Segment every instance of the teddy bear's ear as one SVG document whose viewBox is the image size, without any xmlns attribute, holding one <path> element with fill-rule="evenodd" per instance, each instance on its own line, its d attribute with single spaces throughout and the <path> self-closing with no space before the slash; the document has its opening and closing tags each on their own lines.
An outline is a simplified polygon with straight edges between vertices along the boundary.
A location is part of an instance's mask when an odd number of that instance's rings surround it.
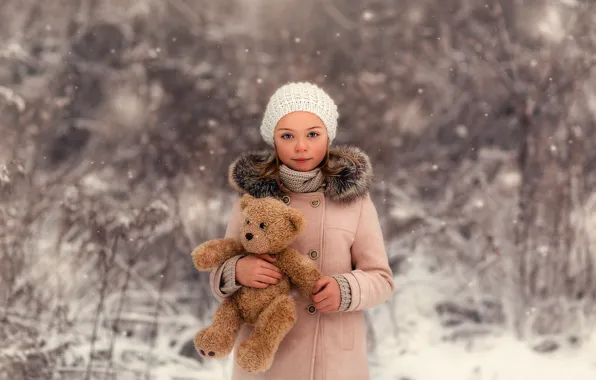
<svg viewBox="0 0 596 380">
<path fill-rule="evenodd" d="M 288 208 L 287 213 L 287 217 L 290 223 L 290 224 L 295 231 L 299 233 L 302 232 L 303 228 L 304 228 L 305 222 L 304 218 L 300 211 L 296 209 L 290 208 Z"/>
<path fill-rule="evenodd" d="M 250 194 L 246 193 L 241 197 L 240 204 L 241 210 L 243 210 L 247 207 L 250 202 L 254 200 L 254 196 L 253 198 Z"/>
</svg>

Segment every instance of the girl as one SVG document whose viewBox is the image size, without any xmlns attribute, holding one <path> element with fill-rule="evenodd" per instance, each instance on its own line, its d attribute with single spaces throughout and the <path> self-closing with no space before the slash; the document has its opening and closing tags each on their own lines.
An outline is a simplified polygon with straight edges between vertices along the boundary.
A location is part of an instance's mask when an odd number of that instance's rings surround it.
<svg viewBox="0 0 596 380">
<path fill-rule="evenodd" d="M 303 212 L 306 220 L 306 229 L 291 245 L 315 263 L 325 276 L 318 282 L 311 298 L 307 299 L 297 292 L 291 292 L 297 304 L 298 320 L 279 347 L 272 368 L 264 373 L 247 373 L 234 364 L 232 380 L 266 379 L 271 380 L 369 380 L 364 310 L 383 303 L 393 294 L 394 285 L 376 209 L 368 192 L 372 177 L 372 169 L 368 157 L 356 147 L 329 148 L 336 135 L 338 112 L 334 102 L 323 90 L 312 83 L 287 83 L 275 92 L 268 103 L 260 129 L 262 137 L 273 148 L 273 152 L 254 152 L 243 155 L 232 163 L 229 170 L 229 180 L 233 188 L 256 197 L 275 197 Z M 282 277 L 271 255 L 233 257 L 210 273 L 210 283 L 213 294 L 221 301 L 230 296 L 241 286 L 264 288 L 277 283 Z M 239 202 L 235 202 L 225 237 L 239 238 L 241 217 Z M 253 328 L 245 324 L 239 333 L 239 340 L 244 340 Z"/>
</svg>

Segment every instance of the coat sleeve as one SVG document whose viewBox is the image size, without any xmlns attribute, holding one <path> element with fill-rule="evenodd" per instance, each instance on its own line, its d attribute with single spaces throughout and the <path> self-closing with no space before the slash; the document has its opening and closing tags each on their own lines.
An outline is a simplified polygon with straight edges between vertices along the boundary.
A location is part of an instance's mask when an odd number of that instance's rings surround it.
<svg viewBox="0 0 596 380">
<path fill-rule="evenodd" d="M 350 285 L 351 293 L 351 303 L 346 311 L 364 310 L 383 303 L 391 297 L 394 291 L 393 274 L 389 264 L 377 211 L 369 195 L 363 199 L 359 223 L 351 250 L 353 271 L 343 274 Z"/>
<path fill-rule="evenodd" d="M 215 298 L 222 302 L 233 294 L 233 292 L 229 293 L 223 293 L 221 288 L 222 278 L 225 266 L 230 261 L 237 259 L 237 257 L 229 259 L 217 268 L 210 272 L 210 289 Z M 239 239 L 241 223 L 242 219 L 243 219 L 240 207 L 240 199 L 237 199 L 232 208 L 230 219 L 227 226 L 225 234 L 225 238 L 230 238 Z"/>
</svg>

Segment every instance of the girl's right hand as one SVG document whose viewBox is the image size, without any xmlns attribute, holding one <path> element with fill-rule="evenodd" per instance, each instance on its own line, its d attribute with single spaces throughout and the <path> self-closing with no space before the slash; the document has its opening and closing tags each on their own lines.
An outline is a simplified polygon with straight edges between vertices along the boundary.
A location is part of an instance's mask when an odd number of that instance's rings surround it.
<svg viewBox="0 0 596 380">
<path fill-rule="evenodd" d="M 267 288 L 268 286 L 277 284 L 283 277 L 283 273 L 277 267 L 272 264 L 277 259 L 267 254 L 263 254 L 261 255 L 249 255 L 242 258 L 236 262 L 235 274 L 237 282 L 245 286 L 256 288 Z"/>
</svg>

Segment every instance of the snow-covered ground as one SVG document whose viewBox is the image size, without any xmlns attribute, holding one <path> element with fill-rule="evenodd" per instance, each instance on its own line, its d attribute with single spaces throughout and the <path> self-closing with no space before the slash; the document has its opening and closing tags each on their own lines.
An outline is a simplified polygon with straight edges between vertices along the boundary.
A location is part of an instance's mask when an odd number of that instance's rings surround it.
<svg viewBox="0 0 596 380">
<path fill-rule="evenodd" d="M 436 304 L 444 300 L 445 279 L 424 270 L 427 259 L 409 260 L 408 268 L 396 277 L 397 290 L 392 300 L 367 312 L 373 327 L 370 359 L 371 379 L 378 380 L 596 380 L 596 338 L 589 334 L 583 336 L 582 344 L 561 344 L 551 352 L 539 352 L 531 342 L 519 340 L 501 324 L 463 323 L 448 328 L 436 310 Z M 61 365 L 56 368 L 56 379 L 81 379 L 88 370 L 90 351 L 94 359 L 91 371 L 99 375 L 109 372 L 117 373 L 116 380 L 143 378 L 147 372 L 155 380 L 226 380 L 230 378 L 232 356 L 203 363 L 187 356 L 197 357 L 192 346 L 193 335 L 204 323 L 189 315 L 175 315 L 166 310 L 158 320 L 123 314 L 120 334 L 100 328 L 97 341 L 92 348 L 85 337 L 63 354 Z M 468 331 L 454 338 L 453 330 Z M 152 329 L 154 320 L 160 325 L 155 333 Z M 79 330 L 82 335 L 90 329 L 82 326 Z"/>
<path fill-rule="evenodd" d="M 592 339 L 580 349 L 559 350 L 552 353 L 537 353 L 526 343 L 518 340 L 509 333 L 502 336 L 479 338 L 472 349 L 463 344 L 420 342 L 417 349 L 406 352 L 401 351 L 403 344 L 390 337 L 380 346 L 377 357 L 372 358 L 371 378 L 377 380 L 530 380 L 592 380 L 596 378 L 596 339 Z"/>
<path fill-rule="evenodd" d="M 578 350 L 562 350 L 547 354 L 535 352 L 526 344 L 509 335 L 479 339 L 477 347 L 471 350 L 462 344 L 422 342 L 416 350 L 404 352 L 403 342 L 397 342 L 390 336 L 379 346 L 378 353 L 371 356 L 371 379 L 376 380 L 566 380 L 592 380 L 596 378 L 596 339 L 593 339 Z M 157 360 L 151 372 L 153 379 L 174 380 L 229 380 L 231 359 L 225 358 L 210 362 L 203 366 L 190 360 L 159 364 Z M 125 369 L 116 365 L 111 368 L 119 373 L 118 379 L 136 378 L 132 375 L 144 373 L 145 365 L 130 365 Z M 143 352 L 147 348 L 140 346 L 135 347 L 121 347 L 125 350 Z M 166 360 L 167 354 L 159 351 L 154 354 Z M 96 369 L 101 373 L 107 367 L 99 364 Z M 85 371 L 84 367 L 75 373 L 81 374 Z M 82 377 L 72 376 L 73 379 Z"/>
</svg>

